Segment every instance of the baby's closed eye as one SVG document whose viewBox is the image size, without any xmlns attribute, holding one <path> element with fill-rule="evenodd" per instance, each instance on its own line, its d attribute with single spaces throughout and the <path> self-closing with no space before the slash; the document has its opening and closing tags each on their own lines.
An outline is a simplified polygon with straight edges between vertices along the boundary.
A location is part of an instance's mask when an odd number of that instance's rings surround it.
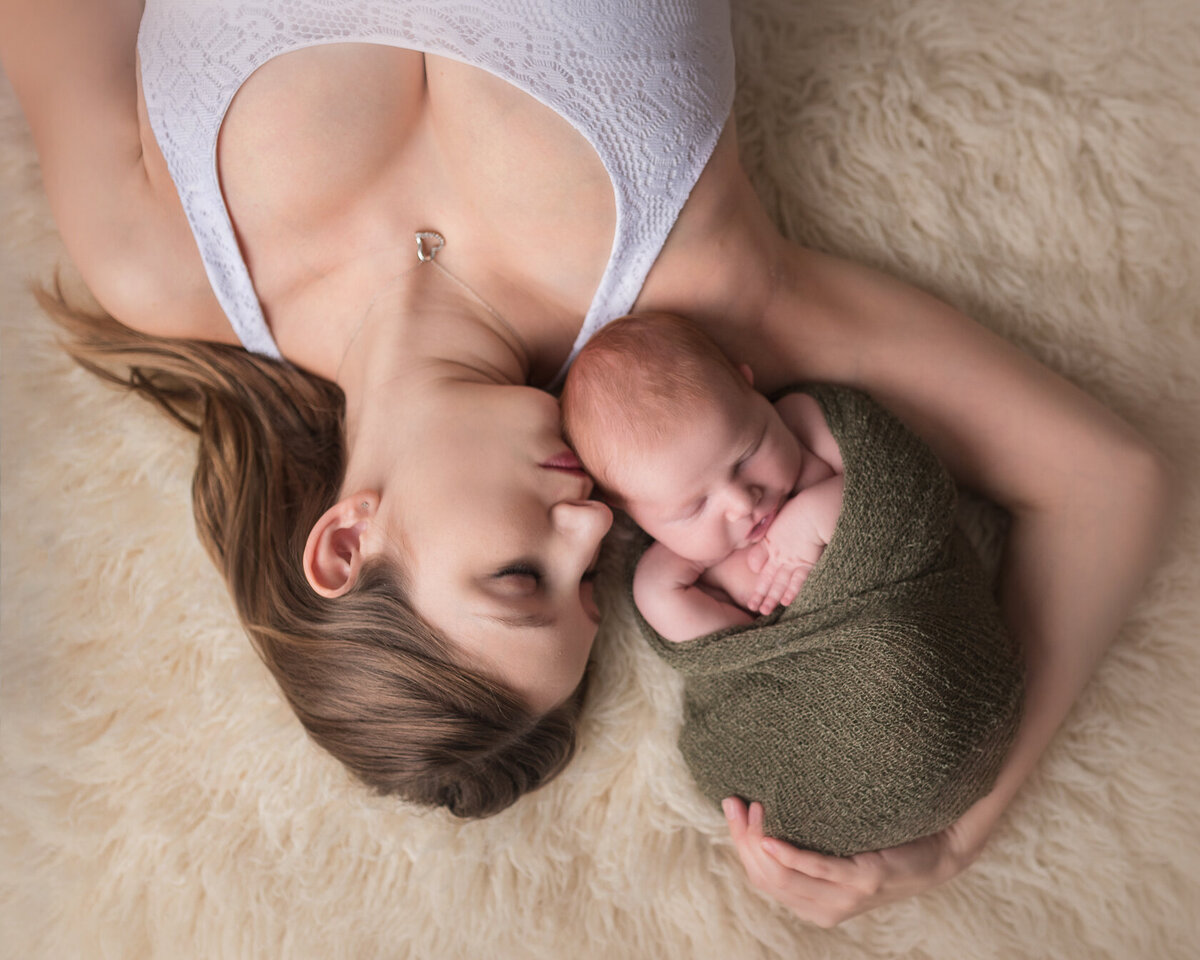
<svg viewBox="0 0 1200 960">
<path fill-rule="evenodd" d="M 682 512 L 678 513 L 672 523 L 683 523 L 694 519 L 700 515 L 707 503 L 707 498 L 702 498 L 687 506 Z"/>
</svg>

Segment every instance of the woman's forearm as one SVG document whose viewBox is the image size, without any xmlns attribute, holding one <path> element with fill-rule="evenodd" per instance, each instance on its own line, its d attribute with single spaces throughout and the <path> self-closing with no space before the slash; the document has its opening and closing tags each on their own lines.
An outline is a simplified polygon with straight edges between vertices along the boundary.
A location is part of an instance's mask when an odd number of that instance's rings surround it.
<svg viewBox="0 0 1200 960">
<path fill-rule="evenodd" d="M 1055 501 L 1013 515 L 1001 573 L 1000 598 L 1005 620 L 1022 647 L 1026 663 L 1026 691 L 1023 717 L 1014 744 L 992 791 L 964 819 L 984 837 L 1038 761 L 1125 619 L 1154 561 L 1170 515 L 1173 492 L 1169 469 L 1148 445 L 1115 443 L 1108 461 L 1077 465 L 1079 481 Z"/>
</svg>

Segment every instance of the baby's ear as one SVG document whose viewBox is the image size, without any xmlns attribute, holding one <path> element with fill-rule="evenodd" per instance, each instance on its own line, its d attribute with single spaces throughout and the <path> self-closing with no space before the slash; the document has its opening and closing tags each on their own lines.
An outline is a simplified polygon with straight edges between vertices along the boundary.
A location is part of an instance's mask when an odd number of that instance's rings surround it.
<svg viewBox="0 0 1200 960">
<path fill-rule="evenodd" d="M 739 371 L 745 378 L 749 385 L 753 388 L 754 380 L 753 371 L 749 365 L 745 363 L 740 363 L 736 365 Z"/>
</svg>

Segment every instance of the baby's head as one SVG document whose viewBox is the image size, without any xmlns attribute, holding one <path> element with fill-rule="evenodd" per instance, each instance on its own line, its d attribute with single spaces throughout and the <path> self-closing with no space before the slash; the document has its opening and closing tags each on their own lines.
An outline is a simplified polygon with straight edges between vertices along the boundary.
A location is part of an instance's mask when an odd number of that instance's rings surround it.
<svg viewBox="0 0 1200 960">
<path fill-rule="evenodd" d="M 567 438 L 609 501 L 625 510 L 649 534 L 680 556 L 710 565 L 761 538 L 781 504 L 792 494 L 801 462 L 798 443 L 766 398 L 753 389 L 749 367 L 736 367 L 706 334 L 683 318 L 658 313 L 633 315 L 613 321 L 593 336 L 570 368 L 561 402 Z"/>
</svg>

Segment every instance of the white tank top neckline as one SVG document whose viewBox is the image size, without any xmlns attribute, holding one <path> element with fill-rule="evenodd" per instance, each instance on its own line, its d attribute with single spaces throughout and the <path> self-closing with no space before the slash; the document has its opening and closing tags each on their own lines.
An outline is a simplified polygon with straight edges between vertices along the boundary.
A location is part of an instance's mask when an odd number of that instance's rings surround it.
<svg viewBox="0 0 1200 960">
<path fill-rule="evenodd" d="M 731 108 L 734 88 L 728 0 L 385 0 L 147 0 L 137 42 L 148 117 L 174 182 L 213 290 L 244 347 L 281 360 L 239 248 L 219 184 L 216 149 L 221 123 L 236 91 L 256 69 L 280 54 L 323 43 L 380 43 L 451 58 L 484 69 L 519 88 L 570 122 L 594 148 L 610 177 L 617 209 L 611 254 L 569 357 L 554 383 L 558 383 L 580 348 L 601 325 L 629 311 L 719 137 Z"/>
</svg>

